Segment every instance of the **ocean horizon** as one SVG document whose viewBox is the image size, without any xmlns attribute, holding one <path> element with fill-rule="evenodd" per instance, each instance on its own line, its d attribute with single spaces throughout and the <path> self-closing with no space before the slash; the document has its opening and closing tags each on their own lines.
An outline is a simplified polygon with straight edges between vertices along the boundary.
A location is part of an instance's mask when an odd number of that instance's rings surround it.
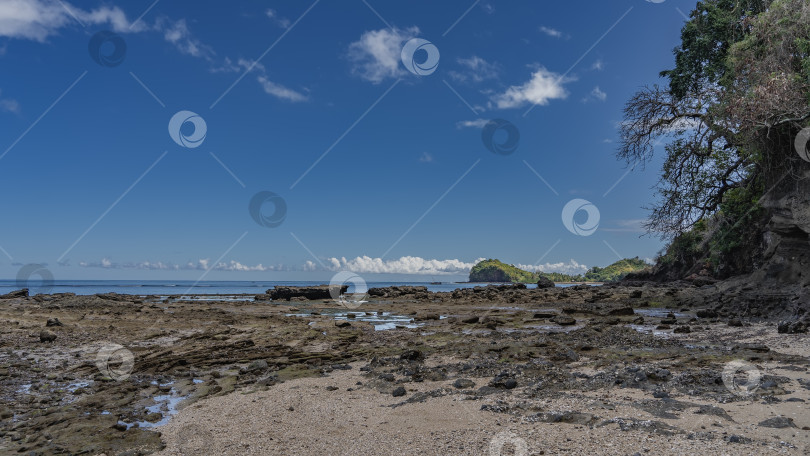
<svg viewBox="0 0 810 456">
<path fill-rule="evenodd" d="M 31 295 L 39 294 L 72 293 L 79 295 L 90 295 L 102 293 L 113 293 L 139 295 L 143 296 L 150 295 L 223 295 L 260 294 L 276 286 L 314 286 L 328 284 L 328 281 L 209 281 L 177 280 L 57 280 L 47 284 L 34 280 L 27 285 L 19 284 L 13 279 L 0 280 L 0 295 L 24 288 L 28 288 Z M 459 288 L 469 288 L 490 284 L 478 282 L 463 282 L 393 281 L 375 281 L 366 283 L 368 288 L 396 286 L 426 286 L 430 292 L 450 292 Z M 354 292 L 354 284 L 348 283 L 350 292 Z M 527 288 L 536 288 L 536 284 L 527 284 Z M 567 284 L 556 284 L 560 287 L 572 286 Z"/>
</svg>

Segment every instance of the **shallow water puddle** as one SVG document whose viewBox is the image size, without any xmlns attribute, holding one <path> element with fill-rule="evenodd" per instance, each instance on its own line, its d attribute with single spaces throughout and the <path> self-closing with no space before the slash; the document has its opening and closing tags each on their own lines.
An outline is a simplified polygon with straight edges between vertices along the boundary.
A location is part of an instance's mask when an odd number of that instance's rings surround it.
<svg viewBox="0 0 810 456">
<path fill-rule="evenodd" d="M 344 311 L 333 309 L 323 309 L 320 313 L 320 315 L 332 317 L 335 320 L 359 321 L 368 322 L 374 325 L 375 330 L 379 331 L 396 329 L 398 327 L 411 328 L 418 328 L 423 324 L 413 322 L 413 318 L 403 315 L 396 314 L 391 312 L 382 312 Z M 285 316 L 309 317 L 313 316 L 311 312 L 286 313 Z M 349 314 L 353 314 L 355 318 L 349 318 Z M 440 319 L 447 318 L 446 316 L 440 316 Z"/>
</svg>

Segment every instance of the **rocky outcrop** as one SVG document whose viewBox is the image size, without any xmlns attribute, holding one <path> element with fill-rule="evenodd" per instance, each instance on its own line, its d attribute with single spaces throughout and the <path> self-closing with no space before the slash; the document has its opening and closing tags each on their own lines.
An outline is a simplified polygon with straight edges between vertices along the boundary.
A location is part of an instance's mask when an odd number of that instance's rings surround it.
<svg viewBox="0 0 810 456">
<path fill-rule="evenodd" d="M 9 293 L 4 295 L 0 295 L 0 299 L 8 299 L 21 298 L 25 298 L 29 296 L 29 289 L 27 288 L 23 288 L 23 289 L 15 291 Z"/>
<path fill-rule="evenodd" d="M 555 283 L 549 279 L 541 276 L 538 280 L 537 283 L 537 288 L 543 289 L 547 288 L 551 288 L 555 287 Z"/>
<path fill-rule="evenodd" d="M 369 296 L 388 298 L 392 298 L 411 295 L 418 295 L 416 297 L 427 296 L 427 287 L 423 286 L 393 286 L 389 287 L 372 288 L 367 291 Z"/>
<path fill-rule="evenodd" d="M 332 299 L 333 297 L 330 291 L 330 287 L 334 289 L 336 296 L 345 293 L 348 289 L 348 285 L 321 285 L 317 286 L 304 287 L 282 286 L 276 286 L 272 289 L 267 290 L 266 295 L 273 300 L 284 300 L 289 301 L 293 298 L 302 298 L 309 300 Z"/>
</svg>

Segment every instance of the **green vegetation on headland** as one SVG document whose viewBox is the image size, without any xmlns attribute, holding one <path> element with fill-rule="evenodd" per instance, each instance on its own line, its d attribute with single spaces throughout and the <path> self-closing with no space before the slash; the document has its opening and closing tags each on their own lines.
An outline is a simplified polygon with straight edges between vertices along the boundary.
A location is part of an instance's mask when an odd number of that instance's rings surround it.
<svg viewBox="0 0 810 456">
<path fill-rule="evenodd" d="M 605 282 L 619 280 L 629 273 L 641 270 L 649 266 L 643 261 L 637 257 L 630 259 L 623 259 L 603 268 L 593 267 L 583 275 L 573 275 L 558 273 L 529 272 L 512 265 L 504 263 L 496 259 L 483 260 L 472 267 L 469 277 L 469 282 L 500 282 L 523 283 L 533 283 L 544 277 L 554 282 Z"/>
</svg>

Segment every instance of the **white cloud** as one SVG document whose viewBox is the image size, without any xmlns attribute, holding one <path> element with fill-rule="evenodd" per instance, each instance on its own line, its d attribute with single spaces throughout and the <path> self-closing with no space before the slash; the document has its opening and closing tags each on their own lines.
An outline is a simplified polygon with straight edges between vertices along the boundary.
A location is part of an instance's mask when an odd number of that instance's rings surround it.
<svg viewBox="0 0 810 456">
<path fill-rule="evenodd" d="M 615 221 L 615 225 L 601 228 L 603 231 L 612 232 L 642 233 L 646 233 L 647 229 L 643 225 L 648 221 L 645 219 L 625 219 Z"/>
<path fill-rule="evenodd" d="M 401 47 L 403 42 L 418 35 L 419 31 L 417 26 L 404 29 L 394 28 L 393 29 L 385 28 L 378 30 L 368 31 L 362 34 L 359 40 L 350 44 L 348 55 L 353 64 L 352 73 L 376 84 L 388 78 L 397 78 L 406 74 L 405 70 L 400 66 Z"/>
<path fill-rule="evenodd" d="M 606 101 L 607 98 L 607 94 L 601 90 L 597 85 L 591 92 L 591 96 L 601 101 Z"/>
<path fill-rule="evenodd" d="M 561 38 L 564 34 L 560 31 L 546 26 L 539 26 L 539 31 L 551 37 L 557 38 Z"/>
<path fill-rule="evenodd" d="M 419 159 L 419 162 L 426 163 L 431 163 L 434 161 L 434 157 L 430 154 L 427 152 L 423 152 Z"/>
<path fill-rule="evenodd" d="M 3 111 L 15 113 L 20 113 L 20 106 L 17 100 L 0 98 L 0 111 Z M 0 94 L 2 93 L 0 90 Z"/>
<path fill-rule="evenodd" d="M 604 64 L 602 60 L 600 59 L 598 59 L 592 64 L 591 69 L 593 70 L 602 71 L 604 68 Z"/>
<path fill-rule="evenodd" d="M 467 274 L 472 267 L 484 258 L 478 259 L 474 262 L 465 262 L 455 259 L 439 260 L 408 256 L 397 259 L 387 260 L 363 256 L 348 260 L 344 257 L 327 259 L 327 263 L 331 265 L 330 270 L 347 270 L 357 273 L 382 274 L 442 275 L 457 274 Z"/>
<path fill-rule="evenodd" d="M 267 17 L 271 19 L 274 23 L 280 27 L 285 29 L 290 26 L 290 20 L 286 18 L 279 16 L 277 12 L 272 9 L 268 9 L 266 12 Z"/>
<path fill-rule="evenodd" d="M 266 93 L 285 100 L 293 102 L 299 102 L 308 100 L 308 96 L 271 81 L 265 76 L 260 76 L 256 79 L 262 85 L 263 89 Z"/>
<path fill-rule="evenodd" d="M 538 265 L 523 265 L 519 264 L 514 266 L 532 272 L 555 272 L 572 275 L 583 274 L 588 271 L 589 267 L 583 264 L 579 263 L 575 260 L 572 259 L 567 262 L 549 263 Z"/>
<path fill-rule="evenodd" d="M 215 53 L 212 48 L 202 43 L 191 34 L 185 19 L 181 19 L 173 23 L 169 23 L 165 18 L 156 22 L 156 27 L 162 30 L 165 40 L 175 46 L 182 53 L 201 58 L 211 61 Z"/>
<path fill-rule="evenodd" d="M 161 270 L 198 270 L 203 271 L 208 270 L 212 266 L 209 259 L 201 259 L 194 262 L 190 261 L 184 264 L 179 264 L 149 261 L 121 263 L 114 262 L 107 258 L 104 258 L 97 262 L 79 262 L 79 267 L 92 268 L 115 269 Z M 284 270 L 285 268 L 281 266 L 265 266 L 261 264 L 252 266 L 243 264 L 237 261 L 232 260 L 229 262 L 220 262 L 213 266 L 212 270 L 225 271 L 237 271 L 241 272 L 258 271 L 267 271 Z"/>
<path fill-rule="evenodd" d="M 301 102 L 306 101 L 310 98 L 307 94 L 294 90 L 275 82 L 271 81 L 268 76 L 266 68 L 261 63 L 239 58 L 236 63 L 226 57 L 222 66 L 213 68 L 210 71 L 214 73 L 224 73 L 249 71 L 257 74 L 256 79 L 266 93 L 287 101 L 294 102 Z"/>
<path fill-rule="evenodd" d="M 452 71 L 449 73 L 452 78 L 458 81 L 463 82 L 471 81 L 477 83 L 490 79 L 496 79 L 500 70 L 498 65 L 489 62 L 477 56 L 473 56 L 469 58 L 458 58 L 457 63 L 466 69 L 462 72 Z"/>
<path fill-rule="evenodd" d="M 55 0 L 0 0 L 0 36 L 19 39 L 25 39 L 43 42 L 49 37 L 58 33 L 60 29 L 73 23 L 77 26 L 90 24 L 95 25 L 108 25 L 114 32 L 138 32 L 147 28 L 142 22 L 134 25 L 127 20 L 126 15 L 120 8 L 107 6 L 88 11 L 83 10 L 71 5 L 65 1 L 60 2 Z"/>
<path fill-rule="evenodd" d="M 484 119 L 478 118 L 480 119 L 460 121 L 456 123 L 456 127 L 460 129 L 461 128 L 483 128 L 489 121 L 488 119 Z"/>
<path fill-rule="evenodd" d="M 567 79 L 540 66 L 532 75 L 529 81 L 521 85 L 509 87 L 504 93 L 493 95 L 492 100 L 499 109 L 517 108 L 528 103 L 539 105 L 547 105 L 550 100 L 555 99 L 565 99 L 568 94 L 562 84 L 572 81 Z"/>
</svg>

